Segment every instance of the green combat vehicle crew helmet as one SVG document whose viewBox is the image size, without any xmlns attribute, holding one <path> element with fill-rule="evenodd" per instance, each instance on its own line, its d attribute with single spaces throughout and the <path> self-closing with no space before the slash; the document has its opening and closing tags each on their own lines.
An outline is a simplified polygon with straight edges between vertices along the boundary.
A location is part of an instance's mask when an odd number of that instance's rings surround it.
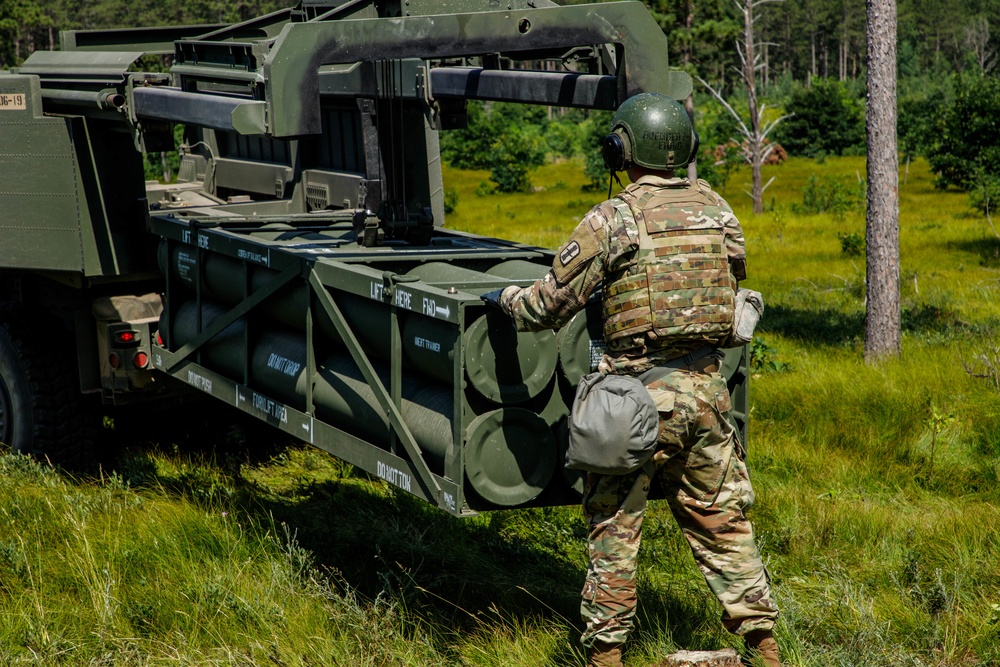
<svg viewBox="0 0 1000 667">
<path fill-rule="evenodd" d="M 611 132 L 602 142 L 602 155 L 607 168 L 614 171 L 624 171 L 635 165 L 655 170 L 672 170 L 686 167 L 695 157 L 698 146 L 698 136 L 694 131 L 688 112 L 674 99 L 658 93 L 642 93 L 628 99 L 620 105 L 612 121 Z"/>
</svg>

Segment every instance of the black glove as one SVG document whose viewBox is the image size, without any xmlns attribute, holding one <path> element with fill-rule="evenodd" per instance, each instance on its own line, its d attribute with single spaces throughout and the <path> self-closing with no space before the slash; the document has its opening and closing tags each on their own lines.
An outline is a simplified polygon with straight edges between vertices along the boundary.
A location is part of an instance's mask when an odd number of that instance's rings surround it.
<svg viewBox="0 0 1000 667">
<path fill-rule="evenodd" d="M 500 298 L 504 289 L 499 289 L 483 294 L 479 297 L 488 305 L 494 307 L 502 312 L 506 312 L 501 303 Z"/>
</svg>

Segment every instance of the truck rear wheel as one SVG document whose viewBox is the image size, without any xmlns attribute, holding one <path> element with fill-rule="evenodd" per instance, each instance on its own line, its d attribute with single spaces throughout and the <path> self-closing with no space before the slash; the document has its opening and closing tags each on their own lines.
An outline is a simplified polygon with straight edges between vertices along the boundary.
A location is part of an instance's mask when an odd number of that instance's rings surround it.
<svg viewBox="0 0 1000 667">
<path fill-rule="evenodd" d="M 66 350 L 69 338 L 59 341 L 28 329 L 25 316 L 16 308 L 0 307 L 0 441 L 13 451 L 25 453 L 61 466 L 76 466 L 88 460 L 92 453 L 92 431 L 88 429 L 87 417 L 75 372 L 75 365 Z M 38 331 L 50 331 L 45 324 L 39 323 Z"/>
</svg>

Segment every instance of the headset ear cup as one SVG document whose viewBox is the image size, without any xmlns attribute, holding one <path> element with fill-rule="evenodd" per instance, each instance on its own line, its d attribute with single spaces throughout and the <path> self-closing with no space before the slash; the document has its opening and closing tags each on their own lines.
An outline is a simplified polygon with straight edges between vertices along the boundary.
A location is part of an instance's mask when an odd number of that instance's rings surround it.
<svg viewBox="0 0 1000 667">
<path fill-rule="evenodd" d="M 692 130 L 693 137 L 691 154 L 690 155 L 688 161 L 689 164 L 697 160 L 697 157 L 700 146 L 700 139 L 699 135 L 696 131 Z"/>
<path fill-rule="evenodd" d="M 620 171 L 624 168 L 625 156 L 625 150 L 624 143 L 620 134 L 613 133 L 606 136 L 602 142 L 602 156 L 606 168 L 613 171 Z"/>
</svg>

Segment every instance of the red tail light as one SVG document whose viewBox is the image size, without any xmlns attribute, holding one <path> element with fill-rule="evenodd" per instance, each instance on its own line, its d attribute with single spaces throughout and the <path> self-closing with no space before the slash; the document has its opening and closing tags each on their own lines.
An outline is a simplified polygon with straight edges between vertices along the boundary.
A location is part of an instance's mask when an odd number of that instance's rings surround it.
<svg viewBox="0 0 1000 667">
<path fill-rule="evenodd" d="M 139 339 L 139 335 L 137 331 L 129 330 L 122 330 L 114 333 L 114 338 L 117 343 L 126 345 L 136 343 Z"/>
</svg>

